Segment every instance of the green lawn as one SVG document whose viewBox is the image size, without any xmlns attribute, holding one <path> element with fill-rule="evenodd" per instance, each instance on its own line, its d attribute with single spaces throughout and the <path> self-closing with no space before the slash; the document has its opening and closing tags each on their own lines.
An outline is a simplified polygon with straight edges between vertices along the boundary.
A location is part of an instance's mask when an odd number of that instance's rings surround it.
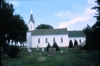
<svg viewBox="0 0 100 66">
<path fill-rule="evenodd" d="M 57 51 L 55 56 L 48 56 L 48 52 L 46 50 L 45 52 L 46 54 L 45 55 L 41 55 L 42 59 L 39 59 L 40 55 L 38 54 L 42 52 L 40 47 L 39 51 L 36 51 L 36 49 L 32 49 L 32 53 L 30 55 L 29 51 L 28 53 L 26 48 L 22 48 L 19 55 L 18 54 L 19 58 L 15 58 L 9 59 L 8 58 L 4 56 L 4 54 L 1 55 L 1 61 L 4 66 L 96 66 L 98 65 L 100 61 L 99 58 L 100 60 L 99 53 L 100 52 L 94 51 L 87 51 L 79 50 L 75 50 L 63 48 L 60 49 L 64 51 L 64 53 L 60 53 L 60 51 Z"/>
</svg>

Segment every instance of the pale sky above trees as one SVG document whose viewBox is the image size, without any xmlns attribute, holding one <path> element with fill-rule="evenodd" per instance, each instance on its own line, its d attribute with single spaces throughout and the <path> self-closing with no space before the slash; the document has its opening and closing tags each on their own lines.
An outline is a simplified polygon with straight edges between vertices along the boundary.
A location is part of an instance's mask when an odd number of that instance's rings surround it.
<svg viewBox="0 0 100 66">
<path fill-rule="evenodd" d="M 91 27 L 96 21 L 96 19 L 92 16 L 95 16 L 96 11 L 91 9 L 93 7 L 97 4 L 94 1 L 96 0 L 41 0 L 43 1 L 39 0 L 28 0 L 30 1 L 24 0 L 19 1 L 17 0 L 12 1 L 10 0 L 5 0 L 8 2 L 12 3 L 14 6 L 15 12 L 13 13 L 18 14 L 20 14 L 23 18 L 26 23 L 27 24 L 29 20 L 30 16 L 31 8 L 33 12 L 33 15 L 35 23 L 36 26 L 42 23 L 44 24 L 48 24 L 53 26 L 55 28 L 62 28 L 67 27 L 69 31 L 70 30 L 81 30 L 89 24 Z"/>
</svg>

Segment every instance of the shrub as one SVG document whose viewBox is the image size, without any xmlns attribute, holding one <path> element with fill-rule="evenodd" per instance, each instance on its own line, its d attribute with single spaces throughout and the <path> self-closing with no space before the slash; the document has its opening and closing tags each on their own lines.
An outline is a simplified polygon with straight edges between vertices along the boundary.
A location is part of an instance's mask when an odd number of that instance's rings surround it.
<svg viewBox="0 0 100 66">
<path fill-rule="evenodd" d="M 11 58 L 17 57 L 17 56 L 19 52 L 20 51 L 18 46 L 16 46 L 10 45 L 12 46 L 8 46 L 5 48 L 6 50 L 7 55 Z"/>
<path fill-rule="evenodd" d="M 73 43 L 71 39 L 69 42 L 69 48 L 73 48 Z"/>
<path fill-rule="evenodd" d="M 74 46 L 78 46 L 78 43 L 76 39 L 75 38 L 74 45 Z"/>
<path fill-rule="evenodd" d="M 51 49 L 51 47 L 49 42 L 46 48 L 46 50 L 47 52 L 50 47 Z"/>
<path fill-rule="evenodd" d="M 5 44 L 5 46 L 3 52 L 7 53 L 6 52 L 8 51 L 8 47 L 10 47 L 10 44 Z"/>
<path fill-rule="evenodd" d="M 59 51 L 60 49 L 56 42 L 54 42 L 52 47 L 56 48 L 56 51 Z"/>
</svg>

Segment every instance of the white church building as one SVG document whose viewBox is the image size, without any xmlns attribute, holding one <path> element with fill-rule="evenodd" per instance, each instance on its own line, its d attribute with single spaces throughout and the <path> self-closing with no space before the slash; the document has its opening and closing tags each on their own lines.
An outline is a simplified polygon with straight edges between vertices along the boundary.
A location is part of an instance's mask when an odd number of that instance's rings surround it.
<svg viewBox="0 0 100 66">
<path fill-rule="evenodd" d="M 27 47 L 36 48 L 37 46 L 40 47 L 46 47 L 48 44 L 49 42 L 52 47 L 54 40 L 56 42 L 59 47 L 65 47 L 69 46 L 69 41 L 72 40 L 74 44 L 74 40 L 76 39 L 79 45 L 80 43 L 85 41 L 85 35 L 83 31 L 81 30 L 77 31 L 77 30 L 72 31 L 68 31 L 68 29 L 66 28 L 52 29 L 35 29 L 35 21 L 34 21 L 32 12 L 31 10 L 30 19 L 28 23 L 28 29 L 29 29 L 27 33 Z"/>
</svg>

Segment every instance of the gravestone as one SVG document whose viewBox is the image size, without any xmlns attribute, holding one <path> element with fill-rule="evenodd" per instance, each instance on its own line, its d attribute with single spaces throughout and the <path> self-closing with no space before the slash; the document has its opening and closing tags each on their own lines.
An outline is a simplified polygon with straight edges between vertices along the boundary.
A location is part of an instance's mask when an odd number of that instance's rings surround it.
<svg viewBox="0 0 100 66">
<path fill-rule="evenodd" d="M 61 53 L 63 53 L 63 50 L 61 50 Z"/>
<path fill-rule="evenodd" d="M 41 57 L 38 58 L 41 59 Z"/>
<path fill-rule="evenodd" d="M 41 53 L 38 54 L 41 56 Z"/>
<path fill-rule="evenodd" d="M 52 56 L 56 55 L 56 48 L 49 48 L 48 55 L 48 56 Z"/>
<path fill-rule="evenodd" d="M 28 52 L 30 52 L 31 54 L 32 51 L 29 47 L 27 48 Z"/>
<path fill-rule="evenodd" d="M 42 51 L 44 51 L 44 47 L 43 46 Z"/>
<path fill-rule="evenodd" d="M 38 48 L 38 44 L 36 50 L 36 51 L 40 50 Z"/>
</svg>

